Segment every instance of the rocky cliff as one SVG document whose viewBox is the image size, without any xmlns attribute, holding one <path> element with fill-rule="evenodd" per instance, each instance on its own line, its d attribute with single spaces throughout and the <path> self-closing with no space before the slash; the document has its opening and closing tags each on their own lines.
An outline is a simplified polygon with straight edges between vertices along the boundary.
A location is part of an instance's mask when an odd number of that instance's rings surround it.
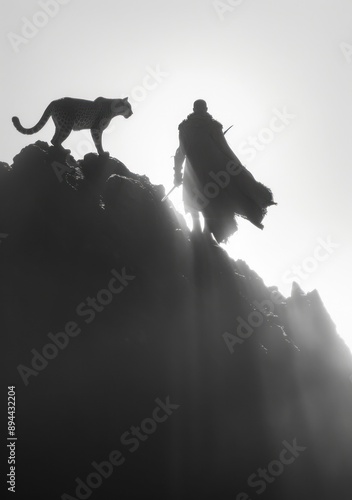
<svg viewBox="0 0 352 500">
<path fill-rule="evenodd" d="M 350 353 L 337 333 L 317 291 L 307 294 L 294 284 L 291 297 L 283 297 L 275 287 L 269 287 L 242 261 L 234 261 L 210 239 L 193 236 L 170 202 L 161 203 L 164 187 L 151 185 L 147 177 L 136 175 L 116 159 L 90 154 L 78 161 L 39 141 L 23 149 L 10 166 L 0 163 L 0 217 L 1 329 L 5 344 L 2 363 L 6 370 L 6 386 L 16 386 L 16 489 L 19 498 L 54 499 L 194 499 L 244 500 L 260 498 L 275 500 L 350 500 L 352 483 L 352 366 Z"/>
</svg>

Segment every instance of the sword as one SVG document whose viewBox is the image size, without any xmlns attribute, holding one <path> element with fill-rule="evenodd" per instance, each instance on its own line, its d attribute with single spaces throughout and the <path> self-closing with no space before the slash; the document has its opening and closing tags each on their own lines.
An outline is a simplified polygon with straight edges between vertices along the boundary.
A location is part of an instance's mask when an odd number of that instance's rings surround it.
<svg viewBox="0 0 352 500">
<path fill-rule="evenodd" d="M 164 202 L 176 188 L 177 187 L 179 187 L 175 185 L 162 199 L 161 202 Z"/>
</svg>

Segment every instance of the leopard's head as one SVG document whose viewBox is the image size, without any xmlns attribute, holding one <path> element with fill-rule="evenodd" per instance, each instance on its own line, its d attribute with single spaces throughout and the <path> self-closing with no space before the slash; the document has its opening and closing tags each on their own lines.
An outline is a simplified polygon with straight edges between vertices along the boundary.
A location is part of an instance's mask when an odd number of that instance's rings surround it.
<svg viewBox="0 0 352 500">
<path fill-rule="evenodd" d="M 113 106 L 114 108 L 114 112 L 115 116 L 117 115 L 121 115 L 125 117 L 125 118 L 129 118 L 133 113 L 131 105 L 129 102 L 127 96 L 126 98 L 114 100 Z"/>
</svg>

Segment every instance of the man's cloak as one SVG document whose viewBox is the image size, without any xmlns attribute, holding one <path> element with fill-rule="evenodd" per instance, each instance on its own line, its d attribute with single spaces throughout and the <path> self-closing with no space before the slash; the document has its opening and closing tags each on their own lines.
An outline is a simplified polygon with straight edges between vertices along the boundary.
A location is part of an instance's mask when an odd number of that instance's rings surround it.
<svg viewBox="0 0 352 500">
<path fill-rule="evenodd" d="M 241 163 L 226 141 L 221 124 L 215 120 L 207 113 L 193 113 L 179 125 L 180 146 L 175 154 L 175 171 L 179 173 L 186 158 L 183 180 L 183 198 L 186 212 L 200 211 L 205 218 L 208 228 L 219 242 L 227 240 L 237 229 L 236 215 L 244 217 L 258 227 L 263 228 L 262 221 L 267 211 L 267 207 L 274 204 L 272 192 L 262 184 L 256 181 L 253 176 Z"/>
</svg>

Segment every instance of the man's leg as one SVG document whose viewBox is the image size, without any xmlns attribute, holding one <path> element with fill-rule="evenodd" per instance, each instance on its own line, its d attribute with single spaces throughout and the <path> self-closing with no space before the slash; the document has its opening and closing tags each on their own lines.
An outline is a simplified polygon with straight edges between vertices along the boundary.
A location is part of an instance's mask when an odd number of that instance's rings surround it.
<svg viewBox="0 0 352 500">
<path fill-rule="evenodd" d="M 192 232 L 200 233 L 202 232 L 202 228 L 201 228 L 199 212 L 197 211 L 192 211 L 191 214 L 193 223 Z"/>
</svg>

